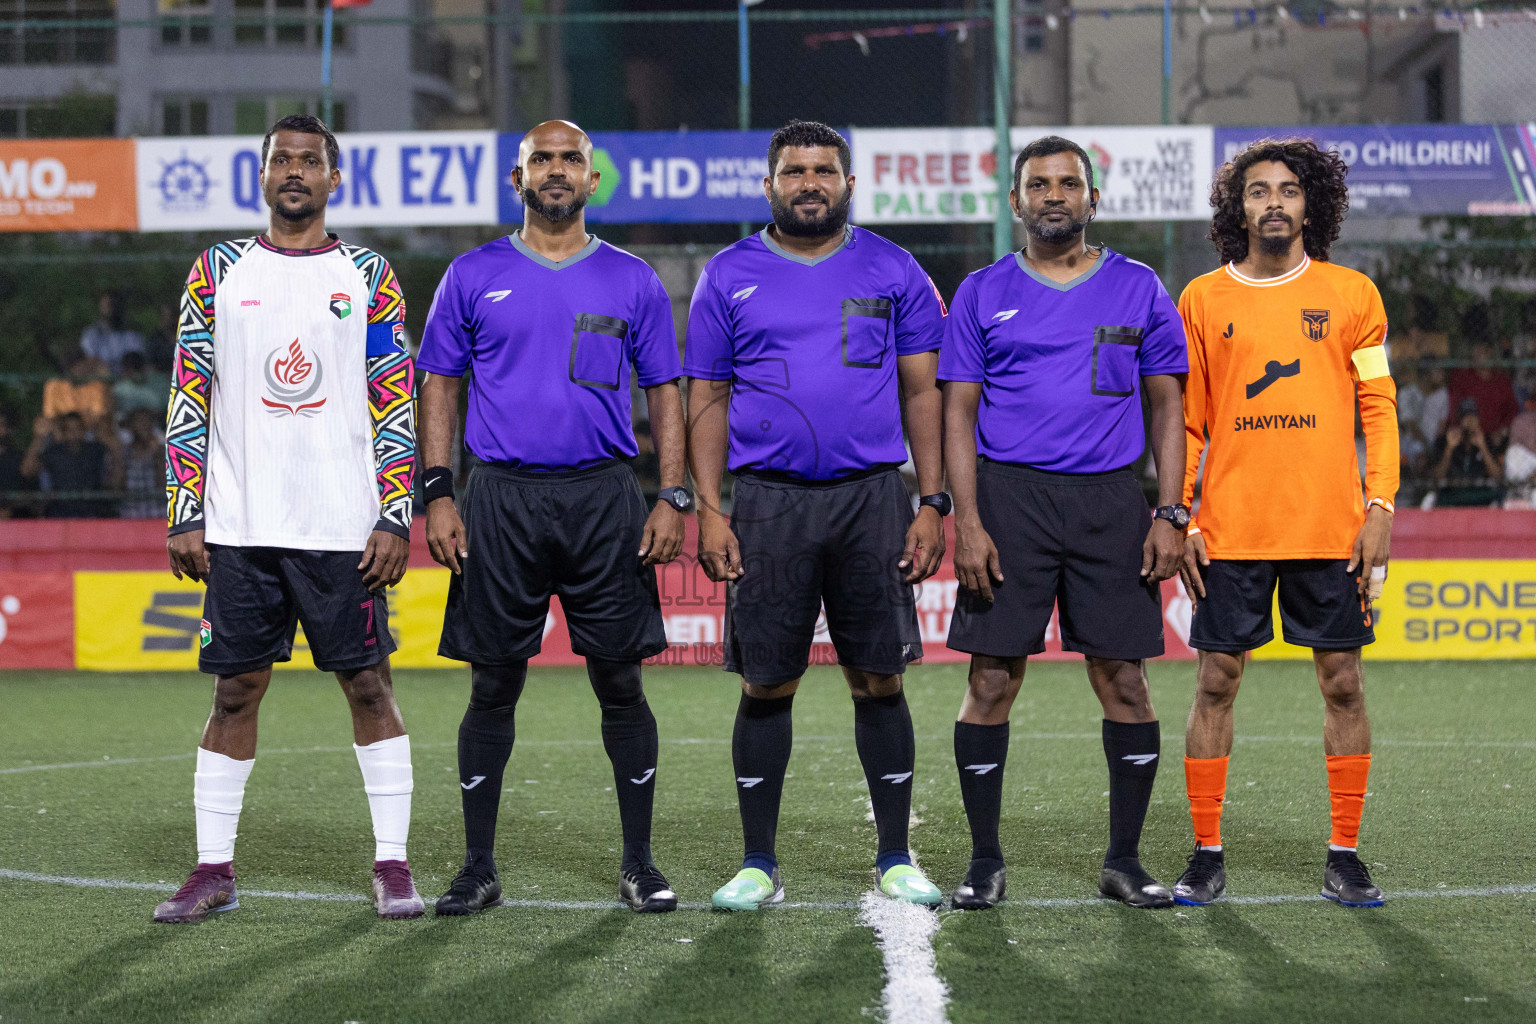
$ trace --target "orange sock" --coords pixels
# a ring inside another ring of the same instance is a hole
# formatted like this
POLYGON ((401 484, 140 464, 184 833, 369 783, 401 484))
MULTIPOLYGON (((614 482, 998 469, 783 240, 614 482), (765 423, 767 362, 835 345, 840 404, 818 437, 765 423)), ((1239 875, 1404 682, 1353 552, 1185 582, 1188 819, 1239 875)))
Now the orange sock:
POLYGON ((1330 842, 1334 846, 1354 848, 1358 845, 1358 837, 1371 760, 1371 754, 1356 755, 1327 755, 1326 759, 1331 808, 1332 834, 1330 842))
POLYGON ((1225 791, 1229 758, 1224 756, 1217 758, 1185 758, 1186 783, 1191 815, 1197 841, 1200 846, 1221 846, 1220 823, 1225 791))

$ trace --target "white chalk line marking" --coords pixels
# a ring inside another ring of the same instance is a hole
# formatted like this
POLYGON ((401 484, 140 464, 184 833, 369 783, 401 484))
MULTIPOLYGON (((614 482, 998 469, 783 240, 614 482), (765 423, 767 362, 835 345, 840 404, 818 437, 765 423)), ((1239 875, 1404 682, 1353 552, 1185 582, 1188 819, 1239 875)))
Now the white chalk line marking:
POLYGON ((859 923, 873 930, 882 956, 885 981, 881 997, 881 1017, 888 1024, 947 1024, 948 987, 938 975, 932 938, 940 929, 940 918, 931 909, 888 898, 876 892, 867 892, 861 897, 859 923))
MULTIPOLYGON (((161 756, 113 758, 109 756, 96 760, 0 768, 1 775, 79 768, 181 761, 196 758, 194 751, 161 756)), ((1469 748, 1490 748, 1520 750, 1536 750, 1536 741, 1504 741, 1461 739, 1448 740, 1373 738, 1373 745, 1382 747, 1469 748)), ((261 757, 316 753, 352 753, 352 746, 315 746, 300 748, 257 749, 261 757)), ((1279 736, 1250 735, 1233 737, 1236 743, 1283 743, 1322 744, 1322 736, 1279 736)), ((1100 740, 1099 733, 1019 733, 1014 736, 1021 741, 1084 740, 1100 740)), ((561 740, 519 740, 516 747, 568 747, 601 745, 601 739, 565 739, 561 740)), ((663 738, 660 743, 675 745, 726 745, 732 741, 727 737, 714 738, 663 738)), ((796 736, 794 743, 852 742, 851 736, 796 736)), ((455 747, 456 742, 412 743, 416 750, 455 747)), ((950 737, 935 735, 919 735, 916 740, 939 741, 950 737)), ((1170 740, 1182 739, 1182 734, 1169 733, 1163 738, 1170 740)))
MULTIPOLYGON (((58 875, 0 868, 0 880, 90 888, 155 892, 174 892, 177 886, 164 883, 58 875)), ((1452 888, 1387 892, 1387 902, 1404 899, 1487 897, 1536 894, 1536 883, 1472 888, 1452 888)), ((1005 899, 997 909, 1058 909, 1118 906, 1114 901, 1098 898, 1067 898, 1005 899)), ((305 901, 340 902, 370 901, 369 896, 358 894, 245 889, 243 895, 305 901)), ((502 905, 515 908, 605 910, 625 907, 620 901, 575 901, 508 899, 502 905)), ((1320 894, 1280 894, 1267 896, 1225 897, 1218 904, 1265 905, 1325 901, 1320 894)), ((783 903, 762 912, 771 913, 784 909, 839 911, 861 909, 860 901, 808 901, 783 903)), ((708 911, 713 910, 710 903, 680 903, 680 909, 708 911)))

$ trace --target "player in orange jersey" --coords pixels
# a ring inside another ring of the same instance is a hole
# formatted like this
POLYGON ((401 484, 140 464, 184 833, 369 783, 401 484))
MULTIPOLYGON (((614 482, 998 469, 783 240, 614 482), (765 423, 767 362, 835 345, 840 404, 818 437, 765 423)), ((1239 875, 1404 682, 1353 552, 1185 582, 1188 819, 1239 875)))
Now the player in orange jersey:
POLYGON ((1201 507, 1191 527, 1182 577, 1195 606, 1189 644, 1199 651, 1198 685, 1186 732, 1186 777, 1197 846, 1172 894, 1183 905, 1202 905, 1220 897, 1226 886, 1219 820, 1232 741, 1232 707, 1242 676, 1245 653, 1273 639, 1271 610, 1277 585, 1285 640, 1311 649, 1325 704, 1324 742, 1333 821, 1322 894, 1347 906, 1379 906, 1384 900, 1355 851, 1370 762, 1370 731, 1363 698, 1361 648, 1374 641, 1371 608, 1385 577, 1398 472, 1396 399, 1385 353, 1386 317, 1377 288, 1363 274, 1326 262, 1348 207, 1344 161, 1308 140, 1259 141, 1221 168, 1212 189, 1213 219, 1210 234, 1225 265, 1189 284, 1179 303, 1191 352, 1185 402, 1188 438, 1184 501, 1190 503, 1202 450, 1208 446, 1201 507), (1368 445, 1363 494, 1354 439, 1356 397, 1368 445))

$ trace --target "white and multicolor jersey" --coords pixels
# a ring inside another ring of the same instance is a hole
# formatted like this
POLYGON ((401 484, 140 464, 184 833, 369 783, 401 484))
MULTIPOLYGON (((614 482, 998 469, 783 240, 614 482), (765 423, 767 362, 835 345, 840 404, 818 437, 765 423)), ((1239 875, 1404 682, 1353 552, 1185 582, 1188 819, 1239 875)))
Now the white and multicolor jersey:
POLYGON ((381 529, 409 538, 416 452, 413 397, 414 365, 404 346, 404 305, 397 279, 385 258, 365 248, 344 244, 332 235, 328 244, 312 250, 284 250, 260 236, 221 243, 205 251, 192 267, 182 299, 167 429, 167 485, 170 534, 204 529, 206 543, 308 550, 363 550, 370 532, 381 529))

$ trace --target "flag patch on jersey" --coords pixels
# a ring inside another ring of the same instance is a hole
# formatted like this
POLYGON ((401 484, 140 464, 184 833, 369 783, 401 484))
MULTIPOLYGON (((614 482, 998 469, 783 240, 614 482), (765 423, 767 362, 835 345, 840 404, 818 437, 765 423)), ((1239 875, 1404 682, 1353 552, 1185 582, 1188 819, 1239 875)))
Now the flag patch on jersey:
POLYGON ((205 648, 211 643, 212 635, 210 622, 206 619, 200 620, 199 639, 200 648, 205 648))
POLYGON ((344 293, 335 293, 330 297, 329 310, 339 319, 345 319, 352 311, 352 305, 350 296, 344 293))

